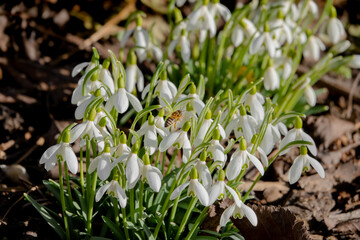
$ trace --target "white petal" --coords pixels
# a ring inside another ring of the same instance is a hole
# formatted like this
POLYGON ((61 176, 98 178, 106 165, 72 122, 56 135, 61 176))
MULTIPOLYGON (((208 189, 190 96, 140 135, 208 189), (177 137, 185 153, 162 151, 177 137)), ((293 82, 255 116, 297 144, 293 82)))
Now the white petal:
POLYGON ((151 155, 153 155, 155 151, 156 150, 158 145, 158 141, 157 136, 155 132, 155 129, 148 129, 150 130, 146 132, 144 141, 144 145, 148 147, 149 147, 150 152, 148 153, 151 155))
POLYGON ((180 135, 180 131, 175 132, 169 134, 169 135, 164 138, 160 144, 159 149, 162 152, 166 151, 166 150, 174 144, 176 140, 179 136, 180 135))
POLYGON ((136 66, 137 80, 137 88, 139 92, 142 92, 144 88, 144 78, 143 74, 139 68, 137 67, 136 66))
MULTIPOLYGON (((228 179, 229 180, 234 180, 240 173, 242 167, 241 164, 240 160, 237 158, 233 158, 228 165, 226 172, 226 176, 228 179)), ((233 156, 235 154, 234 152, 233 156)))
POLYGON ((252 154, 248 153, 247 156, 248 156, 250 160, 255 166, 259 171, 262 174, 260 175, 264 175, 264 169, 259 159, 258 159, 254 156, 252 154))
POLYGON ((232 41, 232 43, 233 43, 235 47, 237 47, 242 43, 244 38, 244 34, 242 30, 239 26, 236 26, 233 30, 231 37, 232 41))
POLYGON ((127 92, 126 94, 127 94, 128 99, 133 107, 137 112, 141 111, 143 109, 141 104, 139 100, 136 98, 138 97, 136 97, 130 93, 127 92))
POLYGON ((102 197, 109 187, 110 187, 111 183, 111 182, 108 183, 104 185, 105 186, 100 187, 96 194, 95 199, 97 203, 102 197))
POLYGON ((124 35, 121 41, 121 48, 124 48, 126 44, 126 43, 130 36, 134 31, 136 29, 129 29, 131 30, 127 30, 124 35))
POLYGON ((289 174, 289 183, 292 184, 296 183, 300 177, 303 169, 303 163, 302 156, 298 156, 295 160, 293 164, 290 169, 289 174))
POLYGON ((117 192, 117 196, 121 207, 124 208, 126 207, 127 199, 126 193, 125 192, 119 185, 118 183, 116 186, 117 192))
POLYGON ((72 143, 76 141, 81 135, 84 131, 86 127, 86 122, 84 122, 82 123, 77 125, 70 130, 70 141, 68 142, 72 143))
POLYGON ((209 195, 209 205, 212 205, 218 198, 221 193, 222 188, 220 184, 220 181, 216 183, 211 189, 209 195))
POLYGON ((168 56, 170 56, 173 52, 178 43, 179 39, 174 39, 176 40, 171 41, 168 48, 168 56))
POLYGON ((244 204, 243 203, 242 210, 243 210, 245 215, 253 226, 257 226, 258 221, 257 218, 257 217, 254 211, 249 207, 244 204))
POLYGON ((133 184, 138 178, 140 174, 140 171, 139 166, 137 160, 137 156, 136 154, 132 154, 129 158, 127 162, 126 169, 126 177, 129 182, 129 184, 133 184))
POLYGON ((240 207, 242 206, 242 202, 239 197, 235 190, 225 184, 225 187, 230 193, 232 195, 237 206, 240 207))
POLYGON ((129 105, 129 99, 128 99, 126 90, 122 88, 118 89, 117 93, 116 93, 112 96, 115 109, 120 113, 123 113, 128 109, 129 105))
POLYGON ((194 181, 195 186, 195 193, 199 200, 202 205, 207 206, 209 205, 209 198, 208 193, 202 184, 197 181, 194 181))
POLYGON ((184 37, 186 36, 182 37, 181 44, 181 56, 184 62, 188 62, 190 59, 191 52, 190 48, 190 44, 186 37, 184 37))
POLYGON ((98 175, 100 179, 104 181, 110 176, 111 169, 111 163, 109 159, 110 158, 101 158, 99 162, 98 169, 98 175))
POLYGON ((65 155, 64 157, 66 161, 68 168, 69 169, 71 173, 76 174, 78 169, 78 163, 77 158, 75 154, 71 148, 71 147, 66 146, 68 147, 65 147, 65 155))
POLYGON ((178 197, 178 196, 190 183, 191 182, 187 182, 183 184, 176 188, 172 193, 170 197, 170 200, 173 200, 178 197))
POLYGON ((259 37, 254 38, 250 46, 250 49, 249 50, 252 55, 258 52, 260 48, 264 41, 264 35, 262 34, 258 36, 259 37))
POLYGON ((327 31, 330 41, 335 44, 336 43, 340 40, 340 31, 337 25, 336 20, 335 18, 330 18, 330 19, 327 26, 327 31))
POLYGON ((236 206, 236 204, 234 204, 232 205, 226 209, 225 210, 221 216, 220 221, 220 226, 222 226, 222 227, 226 225, 230 218, 232 216, 236 206))
POLYGON ((148 182, 150 186, 153 191, 158 192, 159 192, 161 185, 161 179, 158 172, 152 168, 153 169, 151 169, 147 171, 147 175, 146 177, 148 182))
POLYGON ((269 33, 264 33, 265 37, 266 47, 269 53, 269 55, 271 58, 275 57, 275 46, 274 42, 269 33))
POLYGON ((74 77, 79 73, 86 67, 91 63, 89 62, 85 62, 81 63, 75 66, 72 71, 71 76, 74 77))
POLYGON ((90 162, 89 169, 88 168, 89 173, 93 173, 97 167, 99 163, 101 157, 102 157, 101 155, 97 157, 90 162))
POLYGON ((307 146, 311 153, 315 156, 317 155, 317 150, 316 145, 313 139, 306 133, 302 130, 301 131, 301 136, 304 141, 307 141, 312 143, 312 145, 307 145, 307 146))
MULTIPOLYGON (((295 129, 291 129, 293 130, 290 130, 282 140, 280 143, 279 147, 279 151, 280 150, 290 143, 291 142, 295 141, 296 135, 295 129)), ((288 152, 289 151, 284 151, 279 154, 282 155, 288 152)))
POLYGON ((40 160, 40 164, 42 164, 49 160, 58 150, 60 148, 61 144, 56 144, 56 145, 49 147, 43 154, 40 160))
POLYGON ((132 92, 135 86, 136 80, 137 65, 130 65, 126 70, 125 77, 126 75, 125 87, 126 91, 131 92, 132 92))
POLYGON ((76 108, 75 113, 75 119, 79 120, 83 118, 87 107, 91 102, 94 98, 95 97, 91 97, 89 98, 84 101, 76 108))
POLYGON ((150 89, 150 84, 148 84, 143 90, 141 96, 142 99, 146 99, 145 98, 150 89))
POLYGON ((325 176, 325 172, 321 164, 315 159, 309 156, 308 155, 308 159, 311 165, 317 172, 321 178, 324 178, 325 176))
POLYGON ((305 98, 308 104, 312 107, 316 105, 316 96, 315 92, 311 86, 307 85, 304 92, 305 98))

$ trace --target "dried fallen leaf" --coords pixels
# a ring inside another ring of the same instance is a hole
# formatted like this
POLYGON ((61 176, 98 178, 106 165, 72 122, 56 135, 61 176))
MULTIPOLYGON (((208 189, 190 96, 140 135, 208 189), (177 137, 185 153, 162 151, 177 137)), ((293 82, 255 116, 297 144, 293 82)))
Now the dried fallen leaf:
POLYGON ((296 219, 295 215, 288 210, 285 210, 284 208, 272 206, 258 206, 252 205, 252 207, 255 212, 258 219, 258 224, 256 227, 252 226, 250 222, 246 218, 238 219, 232 219, 233 223, 240 231, 241 235, 245 237, 245 239, 260 240, 266 239, 271 240, 287 240, 310 239, 310 235, 308 231, 303 227, 303 222, 296 219))
POLYGON ((339 138, 346 133, 355 130, 355 126, 354 123, 340 119, 332 115, 324 115, 326 116, 322 116, 318 117, 315 123, 315 136, 319 136, 320 137, 324 140, 324 144, 326 148, 333 142, 339 138))
MULTIPOLYGON (((263 192, 264 197, 266 201, 270 203, 276 201, 280 199, 286 194, 288 193, 289 189, 289 188, 286 183, 282 182, 269 182, 259 181, 255 186, 252 191, 259 191, 263 192)), ((245 191, 249 189, 252 184, 252 182, 245 182, 245 183, 241 185, 241 189, 245 191)))
POLYGON ((347 222, 347 221, 351 220, 355 220, 355 219, 359 220, 360 218, 360 209, 358 209, 351 212, 346 213, 334 212, 330 213, 327 217, 324 218, 324 221, 328 228, 330 230, 337 226, 338 224, 347 222))

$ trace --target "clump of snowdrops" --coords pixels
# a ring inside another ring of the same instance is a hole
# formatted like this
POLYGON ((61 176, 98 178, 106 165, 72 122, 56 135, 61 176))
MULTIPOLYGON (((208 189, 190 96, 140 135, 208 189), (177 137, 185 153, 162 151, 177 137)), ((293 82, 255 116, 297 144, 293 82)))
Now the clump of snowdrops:
POLYGON ((316 106, 316 95, 311 86, 324 74, 330 71, 348 72, 350 67, 359 67, 359 56, 336 56, 350 48, 350 43, 345 40, 345 32, 341 22, 336 17, 336 10, 328 0, 321 15, 314 1, 301 1, 298 5, 291 1, 261 2, 254 1, 246 5, 238 6, 232 13, 218 1, 199 1, 195 3, 193 12, 184 19, 179 8, 186 2, 178 0, 169 3, 169 22, 172 28, 164 53, 156 43, 151 33, 142 27, 143 13, 138 12, 129 17, 129 23, 135 20, 136 26, 121 35, 121 47, 132 41, 134 46, 127 52, 125 69, 121 60, 125 51, 120 51, 120 59, 111 50, 103 62, 95 48, 91 61, 77 65, 73 70, 72 77, 82 73, 79 83, 72 96, 72 103, 76 105, 75 117, 79 122, 71 124, 61 133, 57 144, 47 149, 39 161, 48 170, 59 165, 59 183, 51 180, 43 182, 62 205, 62 217, 26 196, 61 237, 69 239, 94 236, 124 239, 190 239, 201 232, 200 227, 208 212, 209 206, 225 198, 230 198, 235 202, 222 213, 219 224, 223 227, 219 233, 205 232, 221 238, 228 236, 241 239, 241 235, 232 226, 230 218, 246 218, 256 227, 258 220, 253 210, 245 204, 255 184, 279 155, 285 154, 291 147, 298 147, 300 154, 294 161, 289 171, 289 184, 296 183, 303 172, 314 168, 322 179, 326 172, 315 158, 317 151, 314 140, 302 130, 302 118, 316 106), (257 168, 258 176, 246 193, 241 189, 241 182, 249 169, 257 168), (138 66, 144 61, 157 62, 157 67, 148 82, 138 66), (298 77, 295 71, 303 58, 316 62, 310 71, 298 77), (70 145, 80 140, 79 159, 75 154, 70 145), (226 23, 219 32, 217 25, 221 18, 226 23), (331 47, 327 52, 325 43, 331 47))

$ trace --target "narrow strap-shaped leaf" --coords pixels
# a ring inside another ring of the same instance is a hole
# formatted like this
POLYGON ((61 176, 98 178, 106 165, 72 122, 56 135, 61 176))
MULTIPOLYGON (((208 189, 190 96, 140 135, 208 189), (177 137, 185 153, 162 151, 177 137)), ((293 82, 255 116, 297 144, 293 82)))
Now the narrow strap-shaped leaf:
POLYGON ((125 235, 121 232, 119 226, 114 223, 108 218, 106 216, 102 216, 102 218, 104 222, 109 228, 113 234, 116 239, 125 239, 125 235))

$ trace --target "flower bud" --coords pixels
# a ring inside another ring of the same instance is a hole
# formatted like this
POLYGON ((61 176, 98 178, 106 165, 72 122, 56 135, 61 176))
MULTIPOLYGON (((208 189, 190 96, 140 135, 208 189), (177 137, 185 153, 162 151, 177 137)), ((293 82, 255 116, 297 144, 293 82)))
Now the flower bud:
POLYGON ((307 147, 303 145, 300 147, 300 154, 303 155, 307 155, 307 147))
POLYGON ((191 174, 190 175, 191 179, 198 179, 198 173, 195 167, 193 167, 191 171, 191 174))
POLYGON ((102 117, 104 118, 101 118, 98 124, 99 126, 103 128, 104 126, 105 128, 106 122, 106 117, 102 117))
POLYGON ((109 58, 106 58, 103 63, 102 65, 104 69, 108 69, 110 65, 110 61, 109 58))
POLYGON ((240 114, 241 116, 245 116, 246 114, 246 110, 243 104, 241 104, 240 107, 240 114))
POLYGON ((194 83, 192 82, 189 89, 190 94, 196 94, 196 87, 194 83))
POLYGON ((201 161, 205 162, 207 157, 207 152, 205 149, 200 155, 200 161, 201 161))
POLYGON ((175 24, 176 24, 182 21, 183 19, 183 17, 180 9, 176 7, 174 8, 175 24))
POLYGON ((127 140, 127 137, 125 133, 122 133, 120 136, 120 143, 122 144, 126 144, 127 140))
POLYGON ((165 112, 163 108, 161 109, 160 110, 158 114, 159 117, 164 117, 165 112))
POLYGON ((70 141, 70 132, 71 131, 67 130, 63 133, 62 140, 62 142, 67 143, 71 142, 70 141))
POLYGON ((247 148, 247 144, 245 138, 242 137, 240 141, 240 149, 241 151, 245 151, 247 148))
POLYGON ((144 165, 150 165, 150 159, 148 153, 145 153, 142 158, 144 165))
POLYGON ((189 131, 190 127, 191 127, 191 123, 189 121, 187 122, 183 125, 182 130, 185 132, 189 131))
POLYGON ((133 153, 137 153, 140 147, 139 145, 140 145, 138 142, 138 141, 132 146, 131 151, 133 153))
POLYGON ((167 74, 166 70, 163 70, 160 75, 160 80, 167 80, 167 74))
POLYGON ((303 123, 300 117, 296 116, 298 117, 295 118, 294 125, 296 129, 301 129, 303 125, 303 123))
POLYGON ((209 109, 206 113, 205 118, 207 120, 211 119, 212 115, 211 109, 210 111, 209 109))
POLYGON ((219 128, 217 127, 213 132, 213 139, 216 140, 220 140, 221 135, 220 132, 219 128))
POLYGON ((142 19, 140 15, 138 15, 136 21, 136 26, 142 26, 142 19))
POLYGON ((111 149, 111 147, 109 143, 110 142, 106 142, 104 149, 104 151, 102 152, 106 153, 110 153, 111 149))
POLYGON ((153 127, 155 120, 154 116, 150 113, 150 114, 148 118, 148 123, 151 127, 152 125, 153 127))
POLYGON ((127 59, 127 65, 136 65, 137 63, 137 59, 136 55, 134 51, 129 51, 127 59))
POLYGON ((257 142, 258 135, 256 134, 254 134, 251 140, 251 143, 254 144, 255 144, 256 140, 257 142))
POLYGON ((224 181, 225 179, 225 172, 222 168, 219 172, 218 177, 218 181, 224 181))
POLYGON ((249 93, 252 95, 255 95, 256 93, 256 86, 254 86, 250 91, 249 93))
POLYGON ((95 107, 93 108, 92 109, 89 114, 88 120, 90 121, 94 121, 97 114, 96 108, 95 107))

